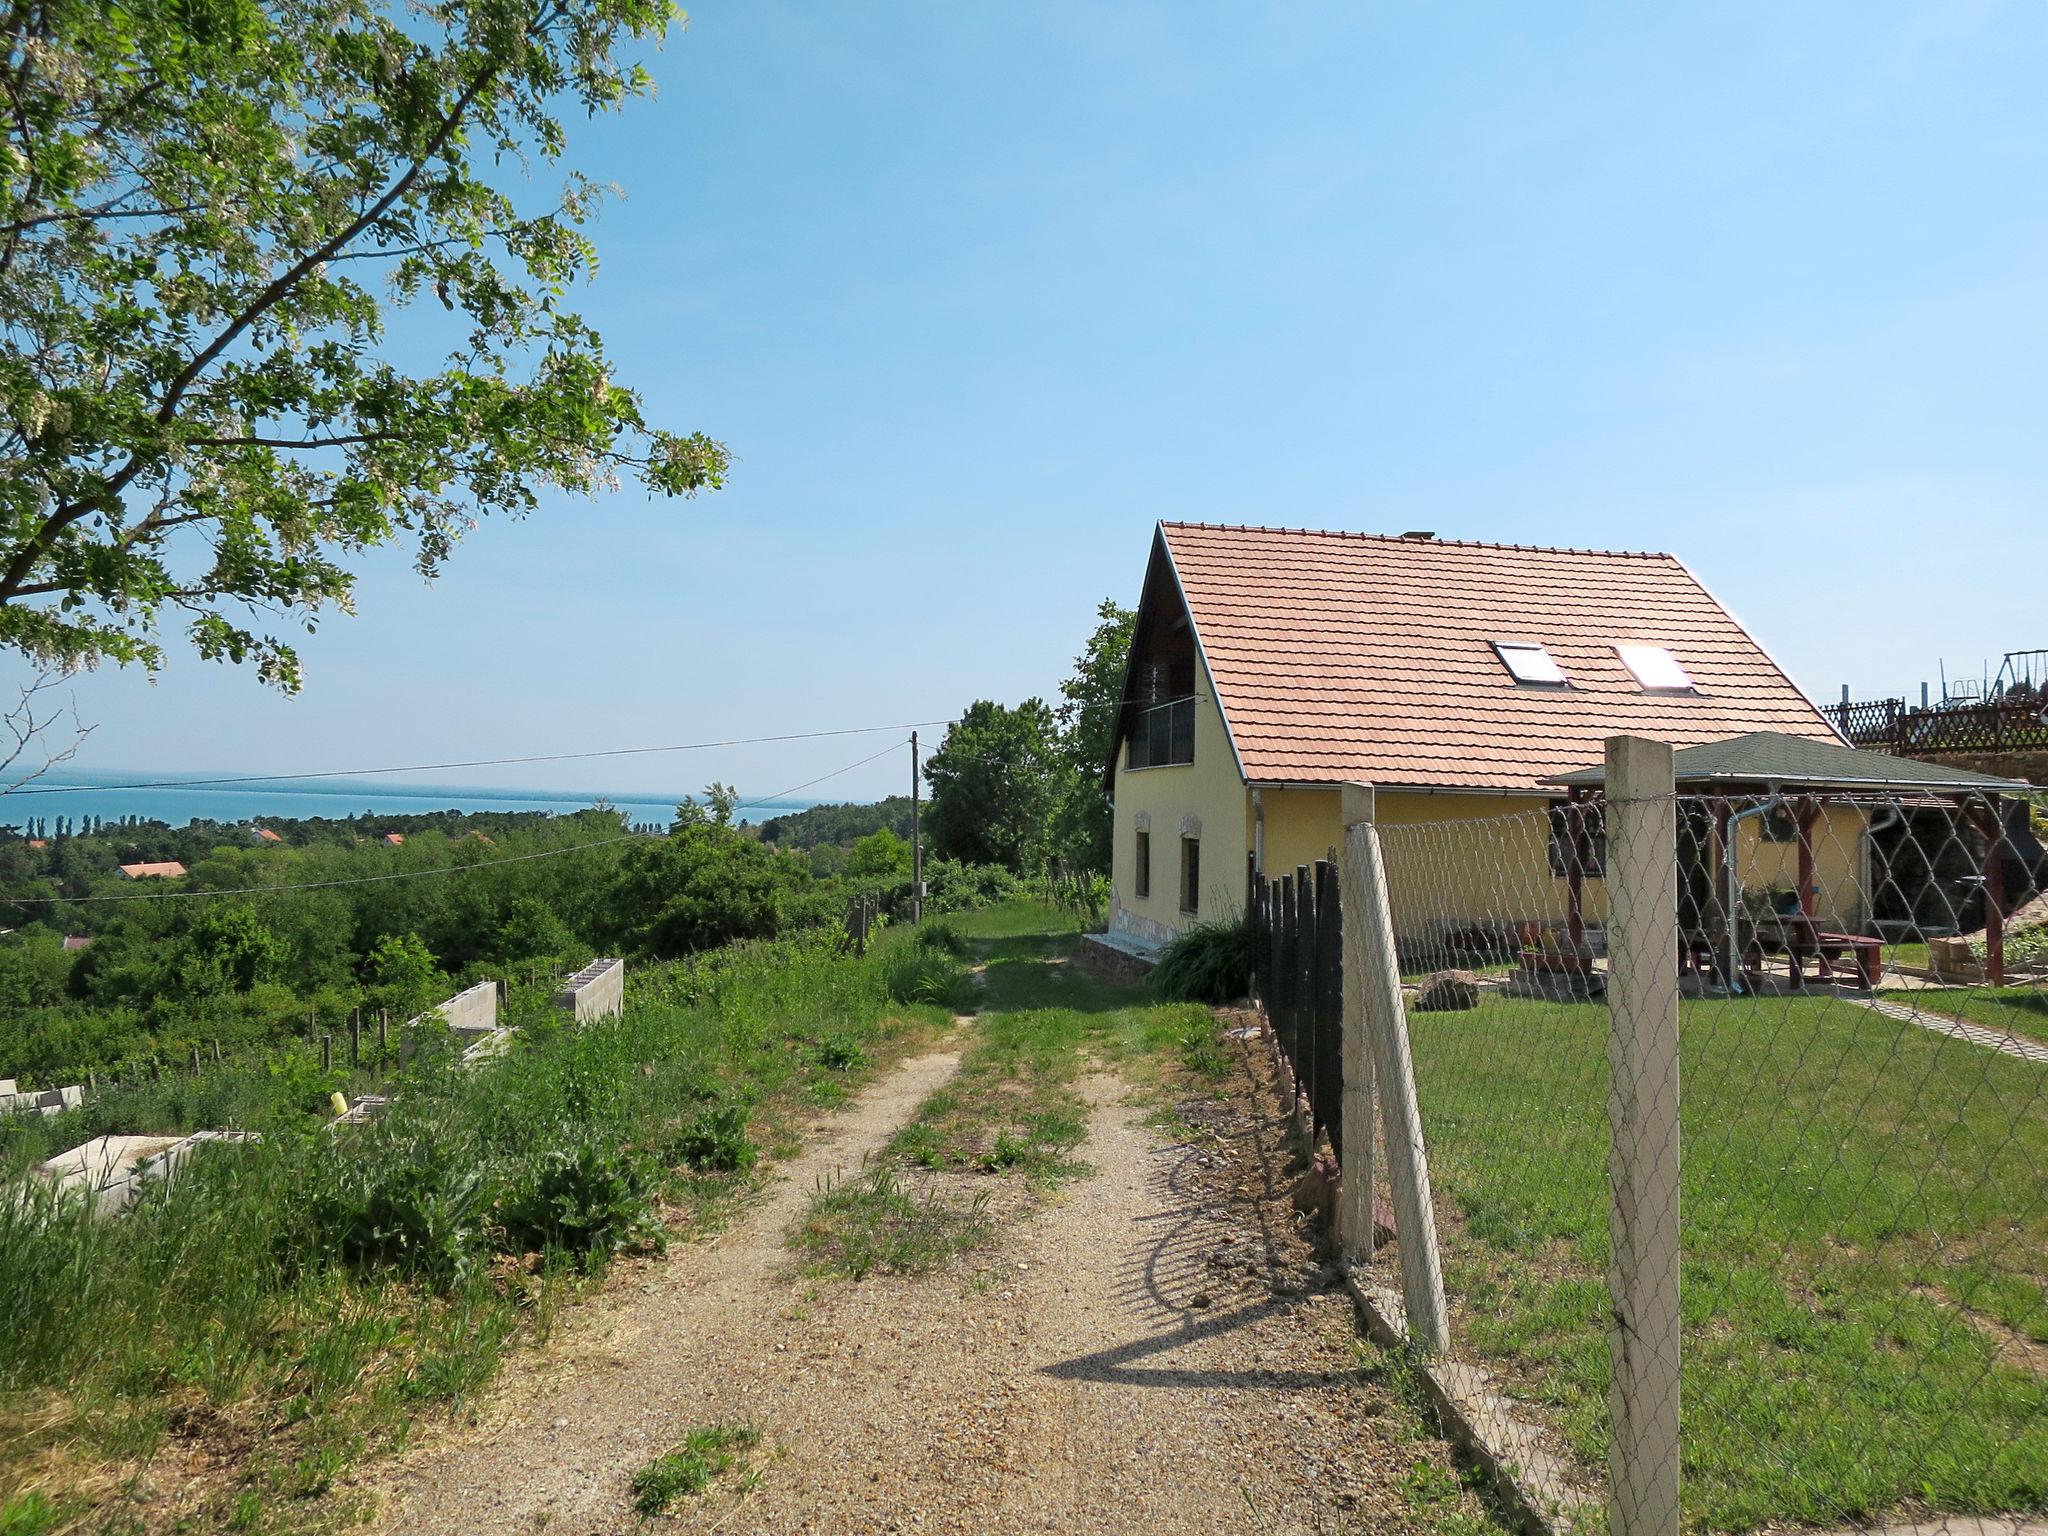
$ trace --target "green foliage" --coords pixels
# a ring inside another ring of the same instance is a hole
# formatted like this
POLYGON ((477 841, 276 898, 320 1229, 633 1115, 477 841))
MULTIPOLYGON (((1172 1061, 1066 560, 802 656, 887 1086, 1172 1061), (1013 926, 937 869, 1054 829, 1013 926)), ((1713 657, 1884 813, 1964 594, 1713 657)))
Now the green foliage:
POLYGON ((758 1443, 759 1433, 753 1426, 717 1424, 691 1430, 678 1448, 655 1459, 634 1475, 631 1485, 637 1510, 644 1516, 658 1516, 671 1510, 684 1499, 702 1495, 716 1478, 742 1462, 745 1453, 758 1443))
POLYGON ((825 847, 845 848, 883 828, 906 840, 911 836, 913 811, 909 795, 895 795, 873 803, 820 805, 770 818, 759 825, 758 836, 765 842, 788 848, 808 849, 825 847))
POLYGON ((653 1186, 647 1170, 632 1153, 588 1139, 577 1140, 573 1126, 567 1127, 532 1160, 501 1206, 501 1218, 509 1238, 535 1250, 554 1248, 585 1257, 608 1255, 632 1247, 660 1247, 664 1235, 654 1215, 653 1186))
POLYGON ((1249 926, 1242 921, 1201 923, 1191 926, 1166 945, 1148 979, 1154 995, 1166 1000, 1223 1004, 1243 998, 1249 992, 1253 959, 1253 942, 1249 926))
POLYGON ((958 957, 942 948, 921 944, 897 944, 889 946, 883 959, 890 996, 898 1002, 932 1004, 958 1014, 973 1011, 975 1000, 974 978, 958 957))
POLYGON ((612 110, 652 88, 629 49, 658 42, 680 15, 666 0, 430 0, 405 6, 373 0, 346 9, 228 0, 115 7, 61 0, 37 10, 34 47, 12 52, 0 183, 0 643, 50 662, 162 664, 158 618, 177 612, 203 657, 255 663, 264 680, 295 691, 301 674, 292 645, 249 627, 264 612, 311 629, 326 610, 350 608, 354 555, 401 541, 432 575, 476 516, 531 512, 546 488, 595 493, 629 472, 656 492, 686 495, 721 484, 728 458, 719 443, 650 427, 635 393, 615 381, 598 334, 560 300, 596 263, 584 226, 605 200, 601 185, 572 175, 555 198, 521 208, 527 173, 560 161, 566 117, 612 110), (393 317, 430 297, 431 313, 393 317))
POLYGON ((969 951, 969 943, 960 925, 941 916, 925 920, 913 933, 913 942, 921 948, 938 950, 955 957, 964 957, 969 951))
POLYGON ((839 893, 816 880, 805 858, 775 851, 713 816, 681 817, 667 838, 634 844, 624 864, 619 895, 621 912, 630 914, 619 935, 633 951, 666 958, 719 947, 743 938, 775 936, 837 915, 839 893))
POLYGON ((942 855, 973 863, 998 865, 1020 874, 1040 866, 1050 854, 1053 818, 1064 791, 1064 764, 1059 754, 1054 714, 1042 700, 1033 698, 1013 709, 987 700, 974 702, 950 727, 923 769, 933 795, 927 823, 935 850, 942 855))
POLYGON ((1061 861, 1077 870, 1106 873, 1111 866, 1113 825, 1109 799, 1102 787, 1103 774, 1115 750, 1125 677, 1136 624, 1136 612, 1105 599, 1097 608, 1098 624, 1068 678, 1060 684, 1062 700, 1057 712, 1061 730, 1060 747, 1068 769, 1065 794, 1058 809, 1055 839, 1061 861))
POLYGON ((747 1134, 749 1114, 744 1104, 721 1103, 703 1107, 691 1122, 670 1141, 665 1160, 686 1165, 699 1172, 742 1172, 754 1166, 759 1153, 747 1134))
POLYGON ((844 867, 846 876, 860 883, 885 883, 908 879, 913 871, 911 847, 886 826, 855 842, 848 852, 844 867))

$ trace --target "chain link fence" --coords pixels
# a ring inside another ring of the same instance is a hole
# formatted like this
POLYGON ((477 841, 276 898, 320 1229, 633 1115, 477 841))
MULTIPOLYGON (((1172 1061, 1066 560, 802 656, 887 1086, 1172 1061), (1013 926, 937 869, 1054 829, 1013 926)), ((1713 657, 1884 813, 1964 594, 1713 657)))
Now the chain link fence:
MULTIPOLYGON (((1411 1337, 1437 1349, 1437 1378, 1563 1527, 1628 1531, 1918 1528, 1966 1533, 2018 1529, 2048 1509, 2048 897, 2048 866, 2025 798, 1834 786, 1690 794, 1671 790, 1668 752, 1647 781, 1459 819, 1352 827, 1343 855, 1345 1029, 1360 1020, 1374 1051, 1350 1056, 1328 1115, 1358 1147, 1345 1169, 1391 1197, 1397 1234, 1374 1255, 1357 1218, 1344 1240, 1367 1287, 1399 1295, 1411 1337)), ((1313 1086, 1316 1054, 1289 1050, 1313 1086)))

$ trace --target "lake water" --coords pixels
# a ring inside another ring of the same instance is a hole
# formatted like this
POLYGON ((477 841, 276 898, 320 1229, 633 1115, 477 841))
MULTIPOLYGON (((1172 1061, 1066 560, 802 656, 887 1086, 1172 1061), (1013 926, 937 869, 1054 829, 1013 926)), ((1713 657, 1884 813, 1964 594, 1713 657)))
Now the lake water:
MULTIPOLYGON (((177 775, 150 772, 72 771, 57 769, 12 794, 0 795, 0 824, 23 825, 33 817, 52 822, 61 815, 75 820, 87 814, 113 821, 132 814, 180 827, 197 818, 229 823, 266 818, 341 818, 365 813, 418 814, 451 809, 466 811, 542 811, 563 815, 586 809, 602 797, 626 813, 630 822, 668 825, 686 792, 671 794, 582 792, 344 778, 272 783, 170 785, 169 780, 232 777, 229 773, 177 775), (113 788, 142 781, 165 786, 142 789, 113 788)), ((784 798, 749 804, 743 795, 742 819, 758 822, 779 813, 803 809, 816 801, 784 798)))

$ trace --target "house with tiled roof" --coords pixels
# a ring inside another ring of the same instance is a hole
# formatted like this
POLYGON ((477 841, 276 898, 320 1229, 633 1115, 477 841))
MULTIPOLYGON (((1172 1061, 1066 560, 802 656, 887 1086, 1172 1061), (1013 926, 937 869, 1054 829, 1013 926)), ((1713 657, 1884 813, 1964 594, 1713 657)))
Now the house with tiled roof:
POLYGON ((117 866, 119 874, 130 880, 154 878, 183 878, 187 873, 186 867, 179 861, 157 861, 128 863, 117 866))
MULTIPOLYGON (((1388 536, 1167 522, 1157 526, 1140 600, 1117 740, 1104 774, 1115 807, 1112 934, 1149 947, 1194 921, 1233 917, 1243 908, 1248 862, 1274 876, 1323 857, 1341 841, 1338 786, 1349 780, 1373 783, 1383 824, 1515 815, 1530 833, 1525 882, 1535 919, 1563 915, 1565 894, 1540 810, 1558 796, 1557 776, 1601 761, 1605 738, 1624 731, 1689 746, 1761 731, 1838 744, 1834 726, 1757 641, 1674 555, 1459 543, 1425 534, 1388 536)), ((1451 888, 1428 917, 1456 921, 1460 894, 1451 888)))

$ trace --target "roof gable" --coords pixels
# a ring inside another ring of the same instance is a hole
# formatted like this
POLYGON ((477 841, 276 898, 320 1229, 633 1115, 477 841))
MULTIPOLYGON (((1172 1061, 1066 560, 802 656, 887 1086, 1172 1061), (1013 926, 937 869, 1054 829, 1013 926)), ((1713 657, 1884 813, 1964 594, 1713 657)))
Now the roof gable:
POLYGON ((1272 782, 1374 781, 1385 785, 1535 791, 1548 779, 1598 758, 1605 737, 1626 731, 1688 746, 1761 729, 1831 743, 1840 739, 1827 720, 1758 644, 1675 557, 1165 522, 1159 531, 1248 779, 1272 782), (1645 690, 1616 652, 1616 642, 1667 647, 1697 686, 1696 694, 1645 690), (1565 687, 1516 684, 1493 648, 1496 641, 1542 644, 1570 680, 1565 687))

